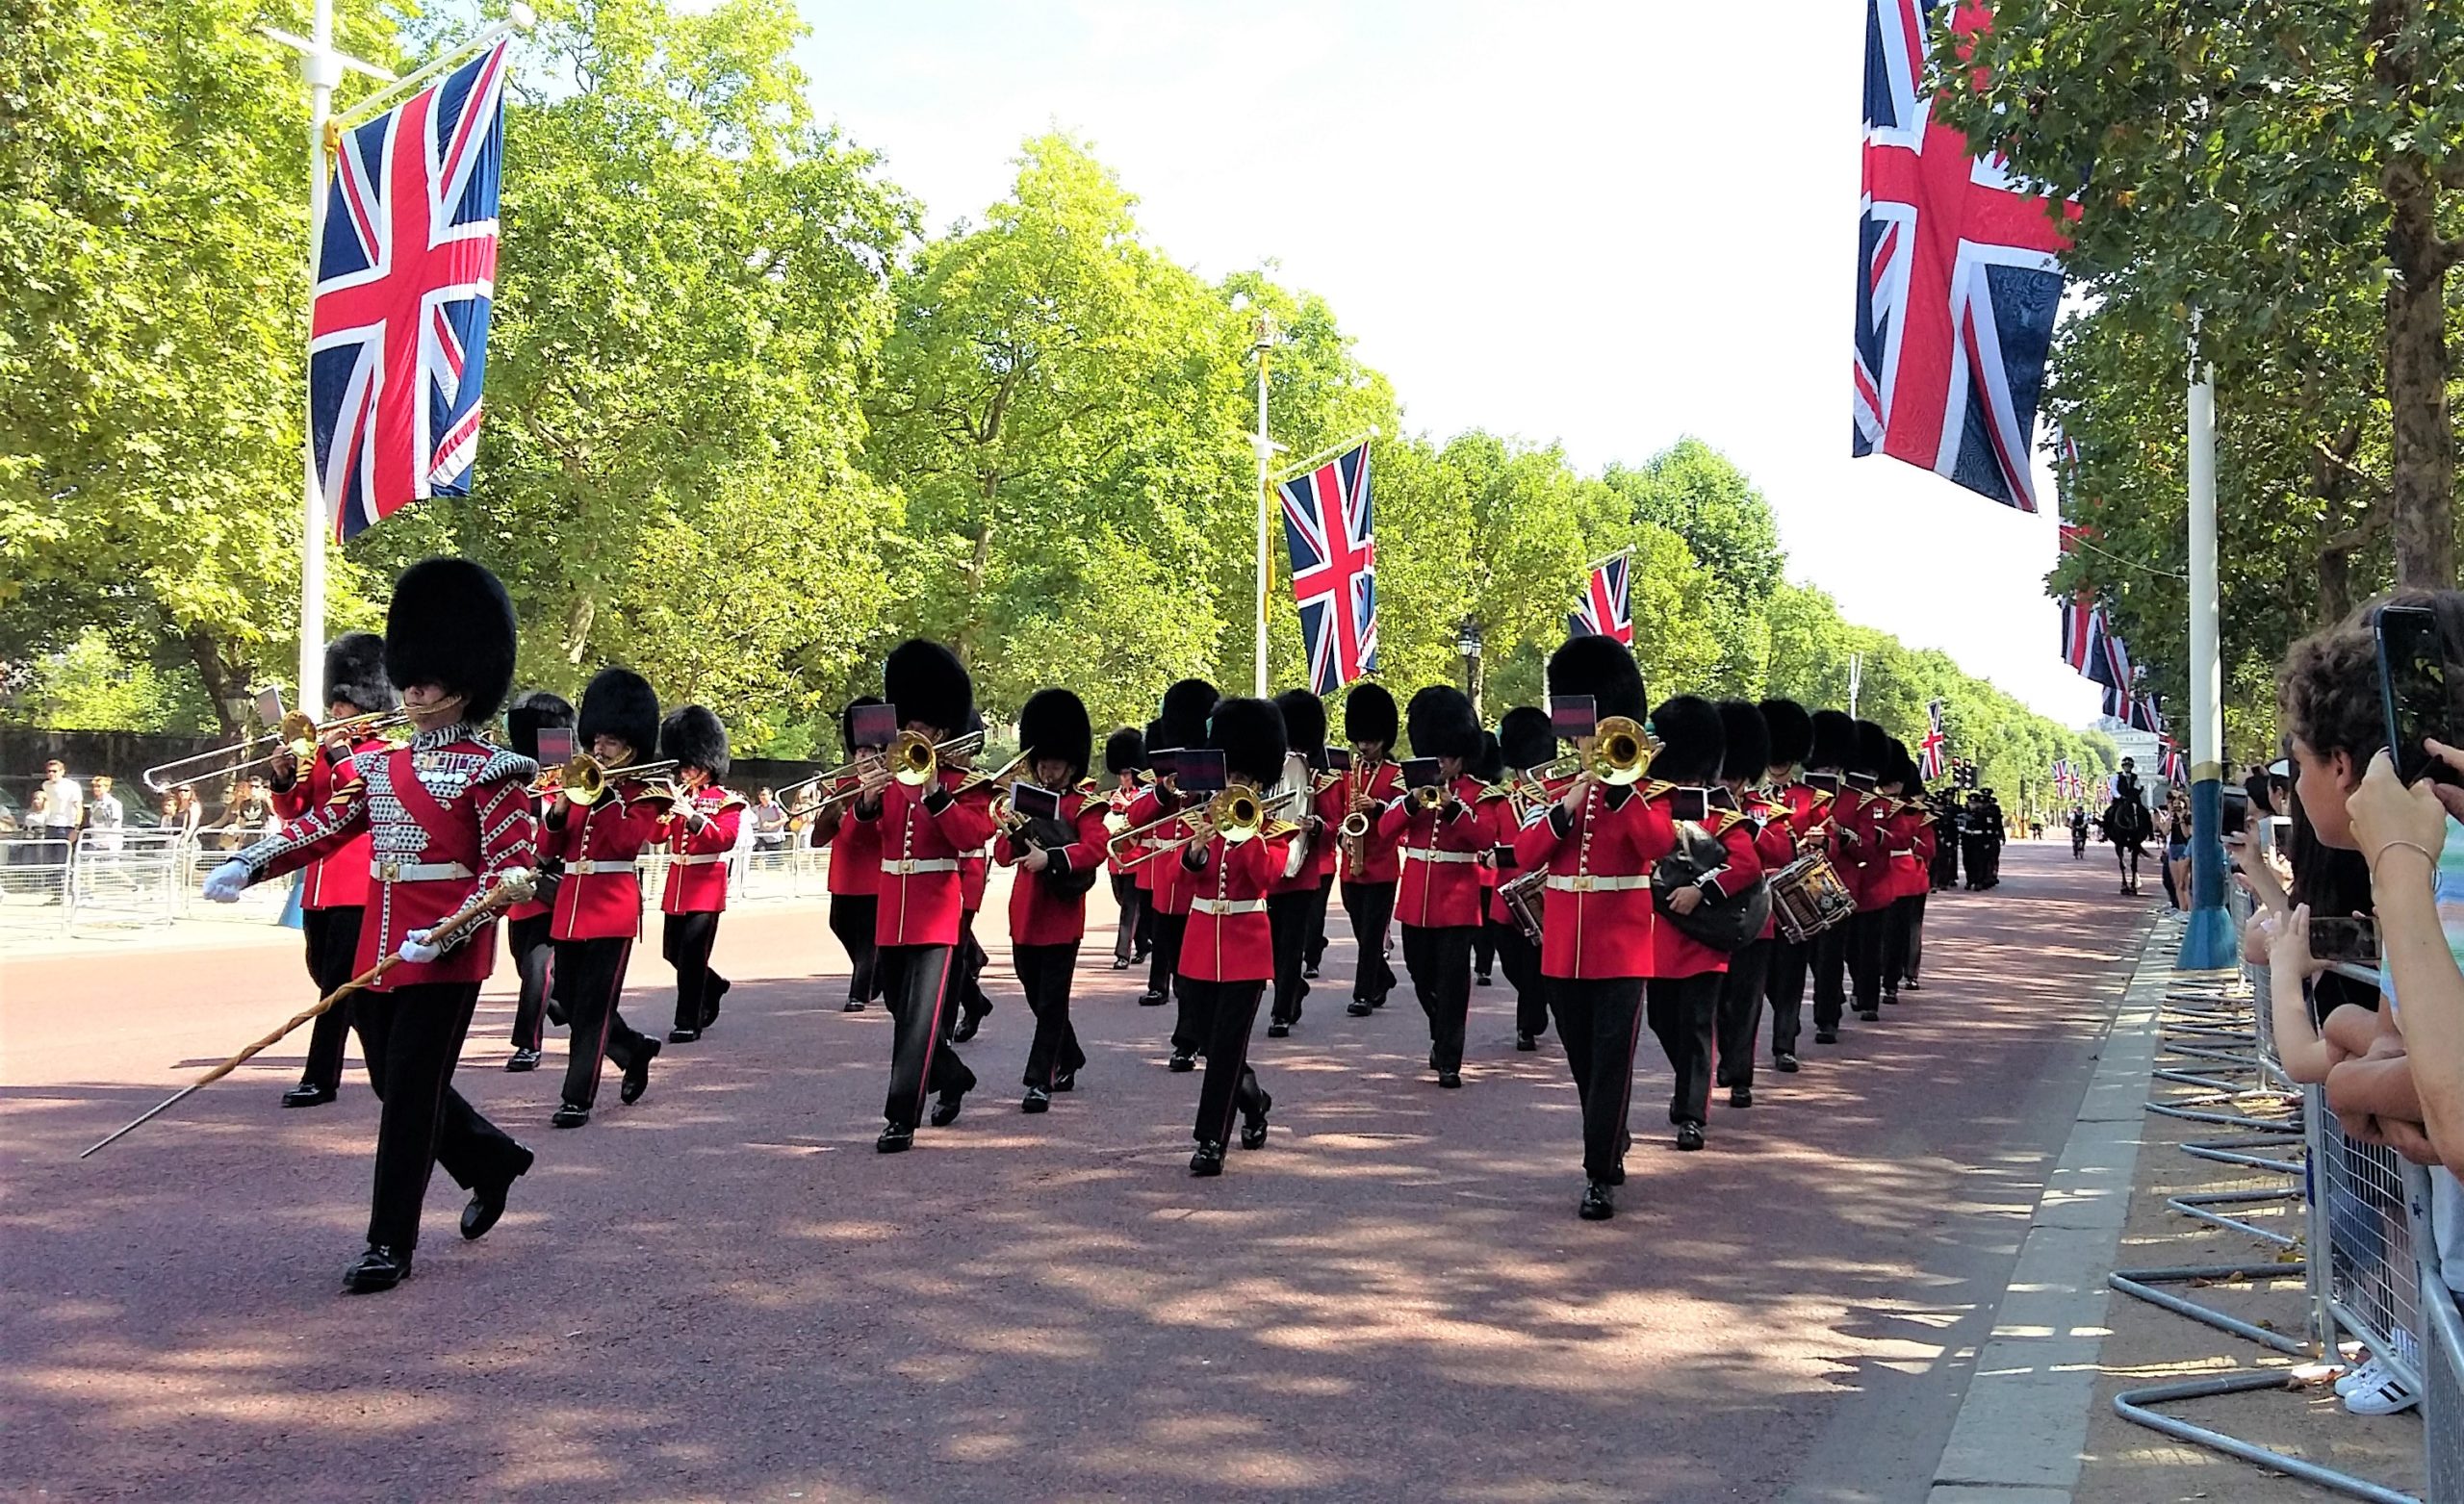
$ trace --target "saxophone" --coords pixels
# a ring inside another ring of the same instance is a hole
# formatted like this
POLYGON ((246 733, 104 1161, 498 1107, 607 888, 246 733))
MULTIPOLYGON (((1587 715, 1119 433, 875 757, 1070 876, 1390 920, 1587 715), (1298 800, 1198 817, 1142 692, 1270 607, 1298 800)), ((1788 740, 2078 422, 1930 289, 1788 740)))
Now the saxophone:
MULTIPOLYGON (((1370 828, 1368 814, 1353 807, 1360 797, 1357 769, 1346 773, 1345 804, 1347 812, 1340 828, 1342 860, 1347 878, 1357 881, 1355 874, 1366 862, 1366 843, 1370 828)), ((1371 772, 1373 777, 1375 770, 1373 763, 1371 772)))

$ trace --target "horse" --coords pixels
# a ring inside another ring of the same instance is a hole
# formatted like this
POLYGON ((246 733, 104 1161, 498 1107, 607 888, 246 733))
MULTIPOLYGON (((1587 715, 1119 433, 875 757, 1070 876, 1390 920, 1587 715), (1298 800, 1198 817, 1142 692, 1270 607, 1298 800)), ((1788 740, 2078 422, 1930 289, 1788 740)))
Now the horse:
POLYGON ((2143 844, 2153 832, 2152 816, 2139 797, 2135 785, 2117 793, 2106 809, 2102 823, 2104 837, 2116 846, 2118 868, 2122 879, 2121 891, 2125 896, 2138 894, 2138 865, 2143 844))

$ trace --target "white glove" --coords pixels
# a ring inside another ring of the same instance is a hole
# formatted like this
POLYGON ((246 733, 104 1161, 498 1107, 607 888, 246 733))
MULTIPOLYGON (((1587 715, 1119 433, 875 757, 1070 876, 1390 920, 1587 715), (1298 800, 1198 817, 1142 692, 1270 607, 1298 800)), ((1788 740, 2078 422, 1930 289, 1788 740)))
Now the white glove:
POLYGON ((203 886, 203 896, 213 903, 229 904, 237 902, 251 880, 252 873, 247 864, 235 858, 220 864, 210 874, 203 886))
POLYGON ((415 930, 407 932, 398 952, 398 958, 405 963, 424 964, 436 961, 443 953, 443 948, 427 943, 432 931, 428 930, 415 930))

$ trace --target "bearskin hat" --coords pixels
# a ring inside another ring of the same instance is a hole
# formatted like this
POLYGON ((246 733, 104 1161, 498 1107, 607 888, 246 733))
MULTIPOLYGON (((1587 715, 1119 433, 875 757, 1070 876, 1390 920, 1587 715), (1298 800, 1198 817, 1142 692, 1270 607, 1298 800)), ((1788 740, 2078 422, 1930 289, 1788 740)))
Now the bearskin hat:
POLYGON ((1358 744, 1367 743, 1392 748, 1399 729, 1398 708, 1391 693, 1373 681, 1363 681, 1352 686, 1347 695, 1344 707, 1344 736, 1347 743, 1358 744))
POLYGON ((688 704, 672 711, 660 724, 658 733, 659 758, 676 760, 680 766, 704 769, 713 779, 725 777, 730 766, 730 743, 725 727, 713 711, 697 704, 688 704))
POLYGON ((1215 686, 1203 679, 1187 678, 1175 682, 1167 689, 1161 703, 1159 721, 1167 740, 1159 745, 1176 748, 1197 748, 1206 745, 1207 721, 1220 698, 1215 686))
POLYGON ((1623 716, 1641 721, 1647 713, 1648 693, 1641 671, 1628 649, 1612 637, 1591 634, 1570 638, 1551 657, 1547 671, 1547 687, 1552 698, 1592 696, 1598 717, 1623 716))
POLYGON ((337 638, 326 647, 323 666, 324 702, 346 701, 361 713, 386 712, 398 707, 398 695, 385 677, 383 640, 372 632, 351 632, 337 638))
POLYGON ((973 708, 971 680, 965 668, 947 647, 925 638, 906 639, 890 650, 884 667, 885 696, 896 707, 901 727, 922 724, 947 735, 962 732, 973 708))
POLYGON ((1717 704, 1724 739, 1721 777, 1752 783, 1761 779, 1771 764, 1771 737, 1762 713, 1755 703, 1739 700, 1724 700, 1717 704))
POLYGON ((842 709, 838 717, 843 756, 851 761, 859 754, 854 733, 855 712, 861 708, 886 703, 880 696, 860 695, 851 700, 842 709))
POLYGON ((575 710, 571 703, 552 692, 534 690, 518 697, 507 711, 507 727, 512 749, 523 756, 537 760, 540 756, 538 738, 540 730, 551 728, 571 728, 575 724, 575 710))
POLYGON ((439 555, 413 564, 396 580, 382 645, 385 676, 397 690, 430 682, 463 697, 462 720, 475 724, 492 720, 510 688, 515 663, 516 625, 511 601, 499 579, 482 566, 464 558, 439 555))
POLYGON ((1034 763, 1047 758, 1062 759, 1070 766, 1069 781, 1073 784, 1086 776, 1091 744, 1091 722, 1083 701, 1066 688, 1047 688, 1031 695, 1019 711, 1018 726, 1020 751, 1028 756, 1030 772, 1034 763))
POLYGON ((580 706, 576 740, 585 752, 600 735, 610 735, 629 745, 637 760, 650 760, 658 742, 660 715, 656 694, 645 678, 627 668, 611 667, 601 670, 586 687, 580 706))
POLYGON ((1922 790, 1923 776, 1914 759, 1904 743, 1895 738, 1892 741, 1892 763, 1895 771, 1888 780, 1900 783, 1904 795, 1922 790))
POLYGON ((1856 735, 1855 750, 1848 767, 1851 771, 1878 777, 1886 772, 1889 757, 1890 738, 1878 724, 1869 720, 1859 719, 1855 722, 1856 735))
POLYGON ((1122 727, 1109 734, 1105 745, 1104 759, 1106 773, 1113 775, 1137 772, 1146 767, 1145 738, 1136 727, 1122 727))
POLYGON ((1227 776, 1245 777, 1262 789, 1271 786, 1282 777, 1287 748, 1282 715, 1271 701, 1242 697, 1219 701, 1207 724, 1204 745, 1223 752, 1227 776))
POLYGON ((1811 746, 1813 737, 1811 719, 1803 706, 1792 700, 1773 698, 1763 700, 1758 706, 1768 734, 1768 766, 1789 766, 1803 763, 1811 746))
POLYGON ((1650 767, 1650 777, 1689 783, 1708 782, 1720 773, 1725 745, 1721 711, 1709 701, 1693 695, 1680 695, 1663 701, 1651 712, 1650 732, 1661 745, 1650 767))
POLYGON ((1814 710, 1810 719, 1810 745, 1804 763, 1810 769, 1845 771, 1855 758, 1858 737, 1856 721, 1837 709, 1814 710))
POLYGON ((1294 688, 1274 696, 1274 701, 1284 720, 1289 752, 1300 753, 1313 768, 1322 769, 1325 761, 1326 715, 1323 701, 1307 689, 1294 688))
POLYGON ((1534 706, 1518 706, 1507 711, 1502 721, 1498 734, 1504 764, 1520 771, 1540 766, 1553 760, 1556 753, 1556 738, 1548 713, 1534 706))
POLYGON ((1486 784, 1494 784, 1502 780, 1505 772, 1502 747, 1498 734, 1484 729, 1481 733, 1481 751, 1466 769, 1472 777, 1486 784))
POLYGON ((1461 691, 1446 685, 1431 685, 1415 692, 1406 708, 1406 727, 1414 755, 1452 757, 1468 762, 1479 754, 1481 728, 1469 698, 1461 691))

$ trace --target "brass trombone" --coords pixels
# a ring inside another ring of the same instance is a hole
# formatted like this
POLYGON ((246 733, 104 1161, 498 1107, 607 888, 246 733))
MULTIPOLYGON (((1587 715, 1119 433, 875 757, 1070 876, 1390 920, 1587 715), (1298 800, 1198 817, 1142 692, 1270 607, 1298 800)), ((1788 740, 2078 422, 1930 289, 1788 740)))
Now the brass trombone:
POLYGON ((544 779, 533 788, 538 793, 562 796, 570 803, 587 807, 603 796, 609 783, 622 780, 645 780, 653 774, 669 773, 680 766, 678 759, 669 759, 645 763, 627 763, 609 767, 588 752, 577 752, 556 770, 553 783, 544 779))
POLYGON ((318 746, 339 734, 356 738, 409 724, 409 712, 398 708, 320 723, 303 711, 294 710, 283 715, 277 729, 144 769, 140 777, 151 791, 161 794, 184 782, 195 782, 220 776, 232 776, 262 763, 267 763, 286 750, 302 763, 314 755, 318 746))
POLYGON ((1115 836, 1108 844, 1108 854, 1128 869, 1179 851, 1219 832, 1229 844, 1240 844, 1262 834, 1271 836, 1289 833, 1298 828, 1276 816, 1306 796, 1304 790, 1295 789, 1265 799, 1247 785, 1234 785, 1213 796, 1203 810, 1168 817, 1115 836), (1125 844, 1176 819, 1188 819, 1192 829, 1154 848, 1124 855, 1125 844))
POLYGON ((1590 754, 1591 768, 1601 781, 1612 786, 1630 785, 1642 779, 1648 761, 1661 746, 1641 724, 1630 717, 1613 716, 1602 719, 1597 726, 1590 754))
POLYGON ((969 755, 982 749, 984 735, 979 730, 937 743, 913 730, 902 730, 891 746, 886 756, 887 765, 898 781, 915 787, 929 784, 937 778, 939 760, 969 755))

